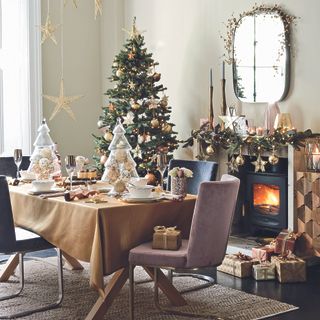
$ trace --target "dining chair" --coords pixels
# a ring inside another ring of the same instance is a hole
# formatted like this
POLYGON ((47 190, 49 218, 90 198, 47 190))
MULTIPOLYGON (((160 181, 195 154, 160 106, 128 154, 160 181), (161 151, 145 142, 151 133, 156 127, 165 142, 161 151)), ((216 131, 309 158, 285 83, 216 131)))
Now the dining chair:
MULTIPOLYGON (((3 175, 14 177, 16 177, 17 170, 16 165, 14 161, 13 157, 0 157, 0 174, 3 175)), ((27 170, 30 164, 30 157, 28 156, 24 156, 23 155, 21 164, 20 166, 20 170, 27 170)))
MULTIPOLYGON (((1 175, 0 178, 0 253, 7 254, 18 253, 19 257, 20 277, 19 276, 20 288, 14 293, 0 297, 0 301, 10 299, 18 296, 24 288, 24 256, 27 252, 31 252, 54 248, 54 245, 48 242, 40 236, 28 230, 19 227, 15 227, 14 224, 11 204, 9 190, 6 177, 1 175)), ((63 299, 63 283, 62 260, 62 255, 60 249, 57 248, 58 268, 58 298, 56 302, 40 307, 31 309, 14 314, 8 315, 0 315, 0 319, 11 319, 26 316, 38 312, 47 310, 58 307, 61 303, 63 299)))
POLYGON ((142 244, 130 250, 129 257, 130 313, 130 319, 134 320, 134 267, 138 265, 141 266, 146 266, 154 268, 154 298, 156 307, 161 311, 167 311, 160 306, 158 298, 158 278, 159 268, 175 270, 196 270, 200 268, 219 266, 222 262, 226 252, 227 244, 238 194, 240 182, 238 178, 225 174, 220 181, 206 182, 201 183, 197 200, 195 206, 191 227, 189 240, 182 240, 182 245, 178 251, 152 249, 152 242, 142 244))
MULTIPOLYGON (((210 161, 183 160, 179 159, 171 159, 169 163, 168 170, 170 170, 175 167, 184 167, 191 170, 193 173, 193 178, 187 180, 187 193, 197 195, 201 183, 205 181, 212 181, 216 180, 216 178, 218 167, 218 163, 210 161)), ((171 189, 171 178, 172 177, 168 176, 167 190, 170 191, 171 189)))

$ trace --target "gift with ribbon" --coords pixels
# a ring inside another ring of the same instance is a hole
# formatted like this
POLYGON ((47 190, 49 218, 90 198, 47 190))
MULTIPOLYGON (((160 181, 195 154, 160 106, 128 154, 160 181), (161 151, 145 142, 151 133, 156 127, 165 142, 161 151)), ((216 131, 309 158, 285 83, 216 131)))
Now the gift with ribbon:
POLYGON ((172 227, 159 226, 155 226, 154 229, 152 248, 155 249, 174 250, 178 250, 181 246, 182 241, 181 236, 181 231, 176 229, 176 226, 172 227))
POLYGON ((288 252, 294 252, 295 243, 297 239, 300 235, 289 230, 285 229, 283 229, 276 238, 275 248, 274 252, 283 255, 287 253, 288 252))
POLYGON ((240 252, 236 254, 230 254, 226 255, 221 265, 217 267, 217 270, 225 273, 233 275, 237 277, 243 278, 250 277, 252 273, 252 265, 258 263, 258 261, 253 259, 249 256, 245 255, 240 252))
POLYGON ((275 279, 275 265, 272 263, 268 262, 264 262, 259 264, 253 265, 252 274, 254 279, 259 281, 262 280, 271 280, 275 279))
POLYGON ((271 262, 275 264, 277 278, 280 283, 302 282, 306 282, 306 265, 305 261, 297 257, 289 251, 285 254, 280 256, 271 256, 271 262))
POLYGON ((270 261, 272 255, 275 254, 274 249, 275 251, 275 247, 269 244, 261 247, 256 247, 252 248, 252 258, 256 259, 262 262, 269 261, 270 261))

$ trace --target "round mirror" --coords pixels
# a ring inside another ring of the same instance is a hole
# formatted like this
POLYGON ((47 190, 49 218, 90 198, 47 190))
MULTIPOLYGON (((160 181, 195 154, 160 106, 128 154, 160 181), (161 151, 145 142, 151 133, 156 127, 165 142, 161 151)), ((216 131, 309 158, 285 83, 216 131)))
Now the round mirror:
POLYGON ((277 12, 260 12, 243 16, 239 21, 235 29, 233 43, 233 74, 234 90, 236 95, 241 101, 250 103, 263 102, 274 102, 282 100, 286 97, 289 89, 290 75, 290 57, 288 28, 286 28, 282 18, 277 12))

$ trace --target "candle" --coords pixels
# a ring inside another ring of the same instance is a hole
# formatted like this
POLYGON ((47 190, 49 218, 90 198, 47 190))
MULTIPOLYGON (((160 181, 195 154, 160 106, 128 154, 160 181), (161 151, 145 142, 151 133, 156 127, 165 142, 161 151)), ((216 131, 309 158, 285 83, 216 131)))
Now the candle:
POLYGON ((223 61, 222 64, 222 78, 224 81, 225 77, 225 61, 223 61))
POLYGON ((210 87, 213 87, 213 81, 212 68, 210 68, 210 87))
POLYGON ((258 136, 262 136, 264 131, 262 127, 257 127, 256 130, 256 135, 258 136))

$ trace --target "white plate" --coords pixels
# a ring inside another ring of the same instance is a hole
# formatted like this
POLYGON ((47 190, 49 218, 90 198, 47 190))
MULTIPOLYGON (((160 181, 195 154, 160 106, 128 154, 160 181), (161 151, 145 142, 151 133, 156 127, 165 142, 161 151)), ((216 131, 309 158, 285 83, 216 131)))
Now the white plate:
POLYGON ((153 194, 149 197, 146 198, 136 197, 130 194, 126 194, 122 197, 122 201, 123 200, 127 202, 150 202, 159 201, 162 197, 161 195, 153 194))
POLYGON ((45 191, 40 191, 35 189, 31 189, 28 193, 28 194, 33 195, 47 194, 61 192, 66 191, 62 188, 55 188, 45 191))

